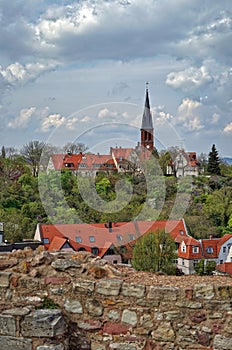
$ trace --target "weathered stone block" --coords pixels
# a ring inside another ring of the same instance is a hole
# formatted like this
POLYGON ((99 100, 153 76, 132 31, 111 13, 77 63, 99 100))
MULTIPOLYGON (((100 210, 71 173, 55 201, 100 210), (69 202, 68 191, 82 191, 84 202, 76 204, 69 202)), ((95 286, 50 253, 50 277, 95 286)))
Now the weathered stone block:
POLYGON ((232 297, 232 286, 218 286, 217 289, 217 293, 220 299, 231 299, 232 297))
POLYGON ((179 294, 180 290, 179 288, 169 286, 165 287, 157 286, 150 286, 148 292, 148 296, 147 294, 148 299, 154 299, 160 301, 166 301, 164 302, 171 301, 176 301, 179 294))
POLYGON ((121 294, 124 296, 140 298, 144 297, 145 293, 145 285, 135 284, 123 283, 122 286, 121 294))
POLYGON ((116 321, 120 319, 120 315, 119 311, 115 310, 109 310, 106 315, 106 317, 110 320, 116 321))
POLYGON ((32 340, 30 339, 18 338, 3 336, 1 336, 0 342, 0 346, 1 350, 17 349, 18 350, 32 350, 32 340))
POLYGON ((52 309, 54 310, 43 309, 45 310, 37 310, 28 315, 24 319, 21 324, 21 334, 25 337, 51 337, 55 336, 62 335, 66 332, 66 325, 63 317, 60 310, 52 309))
POLYGON ((210 300, 212 301, 205 302, 205 305, 206 309, 217 311, 228 311, 232 310, 232 306, 230 302, 226 301, 214 300, 210 300))
POLYGON ((5 288, 9 287, 10 283, 10 276, 13 274, 10 272, 0 272, 0 287, 5 288))
POLYGON ((130 325, 135 326, 137 325, 137 316, 136 312, 128 310, 123 310, 122 317, 122 322, 130 325))
POLYGON ((67 299, 65 302, 64 306, 66 311, 70 312, 71 313, 82 314, 83 312, 83 308, 81 302, 77 300, 67 299))
POLYGON ((97 293, 105 295, 118 296, 119 294, 122 283, 122 280, 112 279, 108 279, 106 280, 102 280, 96 283, 96 291, 97 293))
POLYGON ((128 331, 130 326, 119 323, 106 322, 104 325, 103 330, 103 334, 108 334, 115 335, 126 334, 128 331))
POLYGON ((88 313, 93 316, 101 316, 103 313, 103 307, 101 302, 96 299, 88 299, 86 302, 86 306, 85 304, 88 313))
POLYGON ((216 350, 231 350, 232 348, 232 337, 228 338, 221 335, 216 335, 214 339, 213 349, 216 350))
POLYGON ((64 271, 70 268, 81 268, 81 264, 74 260, 72 259, 67 258, 63 259, 58 259, 52 262, 51 265, 54 269, 61 271, 64 271))
POLYGON ((65 284, 70 283, 71 280, 70 277, 66 276, 61 277, 51 276, 49 277, 45 277, 44 281, 46 285, 47 284, 65 284))
POLYGON ((53 345, 43 345, 36 347, 36 350, 64 350, 64 345, 62 344, 55 344, 53 345))
POLYGON ((5 310, 1 313, 5 315, 18 316, 24 316, 30 313, 30 310, 28 308, 24 307, 20 308, 14 308, 6 310, 5 310))
POLYGON ((19 284, 20 288, 26 289, 28 291, 36 291, 40 290, 40 280, 34 278, 28 277, 21 277, 19 280, 19 284))
POLYGON ((116 350, 137 350, 137 349, 136 345, 132 344, 118 343, 112 343, 111 345, 110 343, 109 349, 116 350))
POLYGON ((83 293, 87 293, 91 294, 94 290, 95 286, 95 282, 86 280, 81 280, 73 283, 73 288, 74 292, 83 293))
POLYGON ((92 320, 86 320, 80 321, 78 322, 78 326, 80 329, 87 330, 87 331, 100 329, 102 327, 102 323, 98 320, 90 319, 92 320))
POLYGON ((106 347, 105 346, 101 344, 96 342, 92 342, 91 345, 91 350, 106 350, 106 347))
POLYGON ((208 300, 213 299, 215 294, 214 290, 214 286, 209 284, 196 284, 194 287, 194 291, 196 298, 200 298, 208 300))
POLYGON ((0 315, 0 335, 11 336, 15 336, 16 334, 16 324, 15 319, 13 316, 7 315, 0 315))
POLYGON ((175 333, 170 322, 164 322, 160 324, 157 329, 152 332, 152 338, 158 341, 171 342, 173 342, 175 339, 175 333))

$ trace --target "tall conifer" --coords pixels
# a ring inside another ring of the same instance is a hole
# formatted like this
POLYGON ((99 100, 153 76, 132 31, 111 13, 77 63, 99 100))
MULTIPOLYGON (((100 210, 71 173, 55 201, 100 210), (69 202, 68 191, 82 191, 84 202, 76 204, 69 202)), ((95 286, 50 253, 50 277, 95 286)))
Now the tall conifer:
POLYGON ((218 155, 218 151, 216 149, 215 143, 214 145, 213 143, 211 151, 209 153, 208 160, 207 171, 209 174, 220 175, 221 171, 220 170, 220 159, 218 155))

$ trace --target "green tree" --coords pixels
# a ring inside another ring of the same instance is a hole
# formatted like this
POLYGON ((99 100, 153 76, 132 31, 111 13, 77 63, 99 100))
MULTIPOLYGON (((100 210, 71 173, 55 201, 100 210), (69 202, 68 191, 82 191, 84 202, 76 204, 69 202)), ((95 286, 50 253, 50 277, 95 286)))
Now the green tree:
POLYGON ((39 168, 40 161, 43 150, 45 146, 45 144, 44 142, 34 141, 30 141, 29 143, 24 145, 21 150, 20 152, 28 163, 29 164, 30 164, 32 168, 33 176, 38 176, 39 168))
POLYGON ((218 155, 218 151, 216 149, 215 143, 214 145, 213 143, 211 151, 209 153, 208 160, 207 171, 209 174, 220 175, 221 171, 220 170, 220 159, 218 155))
POLYGON ((214 261, 207 261, 205 264, 205 259, 202 259, 196 264, 195 269, 196 273, 201 276, 208 275, 212 275, 214 270, 215 270, 216 264, 216 262, 214 261))
POLYGON ((170 235, 163 230, 158 230, 155 232, 151 232, 147 233, 138 239, 133 249, 132 266, 137 270, 147 271, 154 272, 163 272, 169 274, 175 274, 176 268, 174 263, 174 259, 176 259, 176 251, 175 244, 170 235))

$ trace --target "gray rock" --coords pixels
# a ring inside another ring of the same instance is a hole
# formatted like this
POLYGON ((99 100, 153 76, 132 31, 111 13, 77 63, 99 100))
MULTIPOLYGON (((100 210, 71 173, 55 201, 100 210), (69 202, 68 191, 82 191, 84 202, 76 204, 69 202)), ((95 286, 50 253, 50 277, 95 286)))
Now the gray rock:
POLYGON ((214 339, 213 349, 216 350, 231 350, 232 348, 232 337, 228 338, 221 335, 216 335, 214 339))
POLYGON ((137 325, 137 316, 136 312, 128 310, 124 310, 122 314, 122 322, 130 325, 135 326, 137 325))
POLYGON ((9 315, 0 315, 0 335, 11 336, 15 336, 16 334, 16 325, 15 318, 9 315))
POLYGON ((119 294, 122 283, 122 280, 112 279, 108 279, 106 280, 102 280, 96 283, 96 292, 100 294, 114 296, 118 296, 119 294))
POLYGON ((1 350, 17 349, 18 350, 32 350, 32 340, 30 339, 18 338, 3 336, 1 336, 0 345, 1 350))
POLYGON ((43 310, 37 310, 26 316, 25 317, 21 324, 21 334, 25 337, 33 337, 36 335, 36 337, 51 337, 65 334, 66 329, 66 325, 63 317, 60 310, 54 309, 51 310, 45 309, 43 310), (35 332, 36 329, 36 333, 35 332))
POLYGON ((72 259, 67 258, 65 259, 58 259, 52 262, 51 265, 54 269, 58 270, 63 271, 70 268, 79 268, 81 267, 80 263, 79 263, 72 259))

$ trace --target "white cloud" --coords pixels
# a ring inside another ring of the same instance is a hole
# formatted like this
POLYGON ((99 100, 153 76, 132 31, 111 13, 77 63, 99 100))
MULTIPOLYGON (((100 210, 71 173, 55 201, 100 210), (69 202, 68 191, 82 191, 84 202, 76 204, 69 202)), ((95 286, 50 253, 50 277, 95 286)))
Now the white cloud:
POLYGON ((25 128, 28 124, 31 119, 32 115, 35 113, 36 109, 35 107, 33 107, 26 109, 22 109, 20 112, 19 116, 14 119, 14 120, 9 122, 8 125, 9 128, 14 128, 12 129, 21 128, 25 128))
POLYGON ((231 122, 224 128, 224 132, 227 133, 232 133, 232 122, 231 122))
POLYGON ((179 125, 183 127, 183 126, 189 131, 198 131, 203 128, 204 128, 204 126, 201 121, 199 113, 199 109, 202 105, 200 102, 192 100, 188 98, 185 98, 180 105, 177 110, 177 116, 173 119, 175 124, 179 125))
POLYGON ((55 128, 60 126, 64 124, 65 122, 65 118, 59 114, 51 114, 44 118, 41 124, 41 131, 46 132, 50 130, 51 128, 55 127, 55 128))
POLYGON ((205 66, 201 66, 200 68, 192 67, 188 68, 183 71, 179 72, 172 72, 168 74, 166 81, 167 85, 168 85, 176 89, 180 88, 184 91, 190 91, 198 88, 211 82, 212 82, 213 78, 208 70, 209 69, 205 66))

